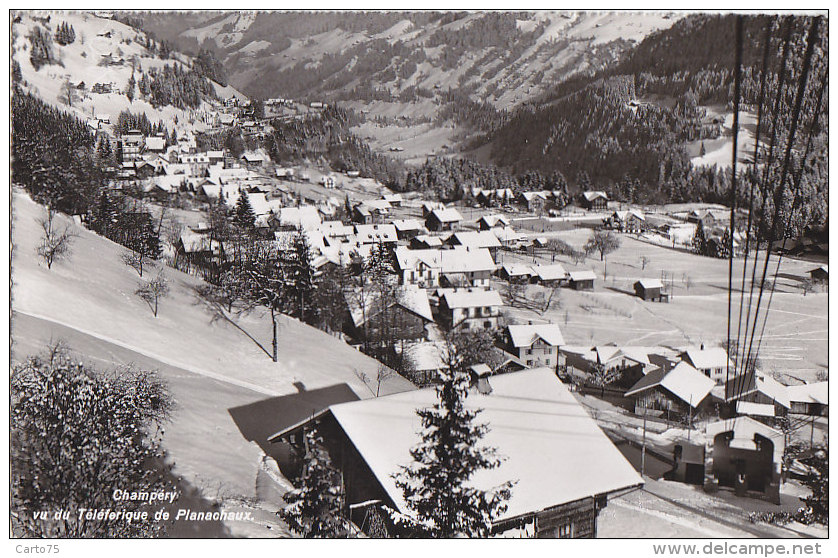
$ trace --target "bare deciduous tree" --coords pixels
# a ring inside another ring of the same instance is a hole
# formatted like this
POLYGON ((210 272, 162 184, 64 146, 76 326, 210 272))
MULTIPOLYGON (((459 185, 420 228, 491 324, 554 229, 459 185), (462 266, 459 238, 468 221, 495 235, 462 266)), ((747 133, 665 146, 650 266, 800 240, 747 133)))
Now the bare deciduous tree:
POLYGON ((168 281, 162 272, 149 282, 141 282, 135 294, 145 301, 153 311, 154 317, 157 317, 159 300, 168 296, 169 290, 168 281))
POLYGON ((42 228, 43 232, 40 245, 38 246, 37 253, 50 269, 53 263, 69 256, 72 242, 77 235, 74 233, 69 225, 59 228, 56 222, 56 211, 52 209, 47 209, 47 216, 38 220, 42 228))
POLYGON ((363 371, 356 371, 355 374, 365 385, 375 397, 379 397, 382 384, 391 377, 395 375, 395 372, 383 364, 379 363, 375 376, 372 378, 363 371))
POLYGON ((70 107, 74 107, 74 102, 78 100, 78 96, 76 88, 71 82, 69 78, 64 81, 61 87, 61 100, 66 103, 70 107))
POLYGON ((134 269, 139 275, 141 277, 143 276, 144 268, 147 258, 141 253, 130 250, 126 250, 121 255, 121 260, 125 265, 134 269))

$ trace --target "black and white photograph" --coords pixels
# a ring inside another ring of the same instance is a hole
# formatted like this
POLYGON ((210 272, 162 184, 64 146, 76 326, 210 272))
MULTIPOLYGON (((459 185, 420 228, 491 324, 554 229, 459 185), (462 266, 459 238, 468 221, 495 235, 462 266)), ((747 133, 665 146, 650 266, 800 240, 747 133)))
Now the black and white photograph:
POLYGON ((614 9, 412 6, 323 8, 300 3, 255 7, 107 5, 107 9, 9 9, 9 549, 16 554, 140 555, 211 550, 207 540, 235 539, 269 553, 388 552, 377 539, 506 539, 597 539, 523 548, 546 553, 614 552, 631 556, 823 554, 828 547, 829 12, 798 9, 614 9), (367 539, 344 546, 264 546, 274 539, 367 539), (135 547, 130 539, 167 539, 135 547))

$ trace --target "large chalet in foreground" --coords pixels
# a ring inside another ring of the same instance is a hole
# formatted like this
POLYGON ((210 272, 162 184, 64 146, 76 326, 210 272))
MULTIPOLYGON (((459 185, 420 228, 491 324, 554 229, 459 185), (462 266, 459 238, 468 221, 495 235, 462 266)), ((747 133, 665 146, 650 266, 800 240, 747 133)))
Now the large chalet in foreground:
MULTIPOLYGON (((506 458, 498 468, 479 472, 474 479, 475 486, 488 490, 507 481, 516 481, 506 510, 492 525, 497 536, 575 537, 584 538, 596 536, 598 514, 607 504, 610 495, 643 485, 643 480, 557 377, 553 368, 537 368, 488 378, 481 389, 471 390, 464 404, 468 410, 482 409, 477 421, 490 426, 483 443, 496 449, 506 458)), ((421 422, 415 411, 435 405, 437 399, 434 389, 428 388, 361 401, 333 405, 310 419, 278 433, 269 439, 274 442, 290 440, 315 421, 335 464, 340 468, 346 495, 346 505, 356 525, 369 524, 368 517, 383 505, 411 515, 393 476, 412 461, 410 449, 420 443, 421 422)), ((390 535, 399 535, 398 527, 388 523, 390 535)))

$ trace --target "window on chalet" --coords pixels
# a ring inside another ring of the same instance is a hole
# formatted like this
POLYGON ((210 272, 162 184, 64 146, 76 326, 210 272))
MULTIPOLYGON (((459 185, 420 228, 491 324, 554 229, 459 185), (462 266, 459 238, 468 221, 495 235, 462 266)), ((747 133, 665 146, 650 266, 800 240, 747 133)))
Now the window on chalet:
POLYGON ((573 524, 571 523, 566 524, 562 525, 557 528, 557 538, 573 538, 573 524))

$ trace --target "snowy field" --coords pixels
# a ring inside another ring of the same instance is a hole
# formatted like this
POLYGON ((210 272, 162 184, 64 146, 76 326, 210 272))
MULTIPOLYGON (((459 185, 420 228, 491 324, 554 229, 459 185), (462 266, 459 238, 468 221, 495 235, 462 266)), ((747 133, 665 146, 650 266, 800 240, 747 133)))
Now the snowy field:
MULTIPOLYGON (((621 234, 621 247, 601 263, 597 254, 577 265, 566 257, 557 256, 555 260, 567 269, 592 269, 597 275, 594 292, 579 292, 564 288, 560 291, 560 306, 542 314, 534 309, 507 306, 503 309, 511 320, 548 320, 560 324, 566 341, 570 344, 604 344, 608 343, 650 345, 660 344, 678 347, 703 343, 713 347, 725 340, 727 332, 728 280, 728 262, 658 246, 621 234), (663 270, 673 278, 673 296, 669 304, 645 302, 634 296, 633 283, 640 278, 660 278, 663 270), (645 270, 640 257, 649 258, 645 270), (607 279, 601 279, 607 266, 607 279)), ((825 291, 803 294, 799 280, 819 264, 784 257, 770 309, 760 352, 761 368, 789 384, 815 380, 818 373, 828 368, 828 295, 825 291)), ((553 234, 574 246, 581 247, 590 235, 590 230, 578 229, 553 234)), ((498 263, 533 263, 533 257, 519 253, 499 252, 498 263)), ((743 259, 734 259, 734 289, 741 288, 743 259)), ((753 257, 748 263, 744 312, 746 317, 753 257)), ((732 314, 735 333, 739 315, 739 294, 734 297, 732 314)), ((539 252, 537 260, 544 263, 552 261, 550 254, 539 252)), ((538 286, 529 286, 528 298, 545 289, 538 286)), ((776 263, 776 256, 772 256, 769 271, 772 276, 776 263)), ((504 283, 497 280, 494 287, 503 292, 504 283)), ((761 307, 765 308, 769 294, 765 292, 761 307)), ((757 270, 761 272, 764 260, 760 258, 757 270)), ((753 297, 755 306, 759 288, 753 297)))

